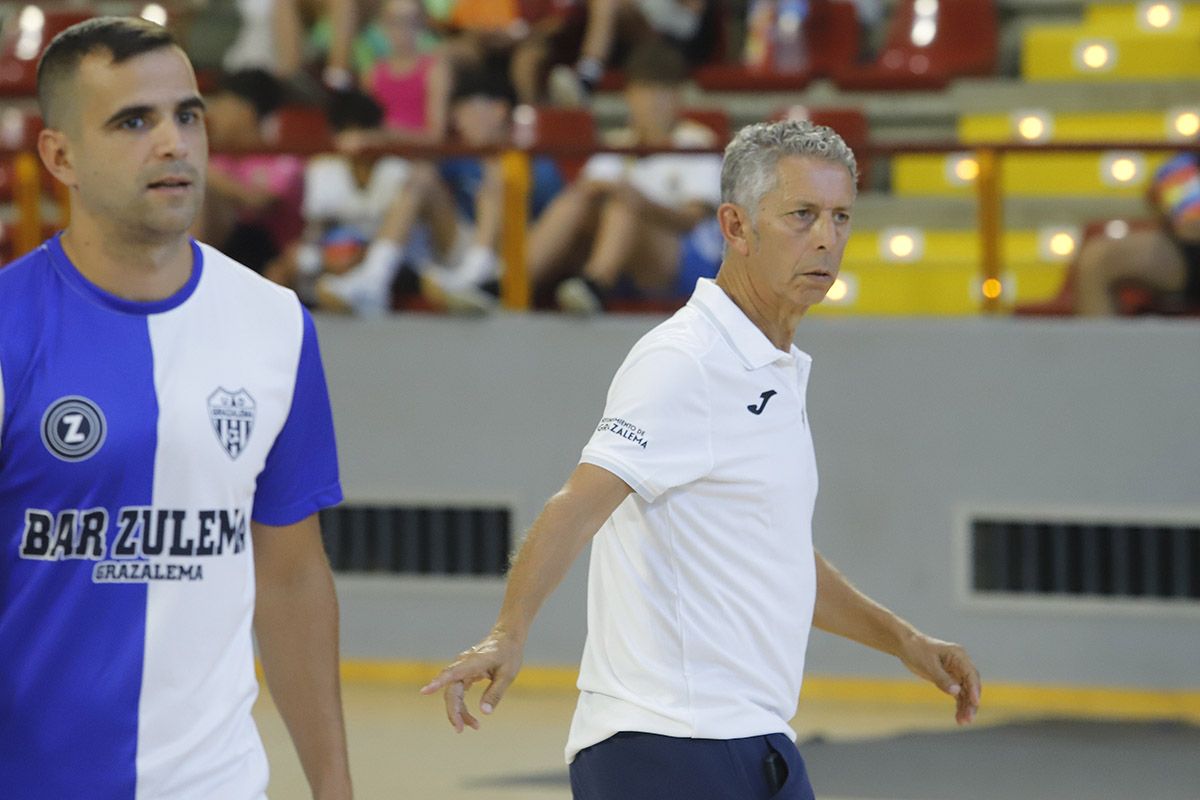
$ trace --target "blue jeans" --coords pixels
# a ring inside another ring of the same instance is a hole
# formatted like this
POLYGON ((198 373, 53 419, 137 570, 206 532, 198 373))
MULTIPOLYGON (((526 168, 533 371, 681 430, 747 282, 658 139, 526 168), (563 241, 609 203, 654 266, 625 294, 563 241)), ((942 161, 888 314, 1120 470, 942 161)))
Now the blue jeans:
POLYGON ((788 737, 781 734, 726 740, 676 738, 647 733, 623 732, 579 752, 570 767, 571 786, 574 800, 815 800, 801 754, 788 737), (775 761, 777 773, 783 780, 782 788, 773 789, 769 777, 768 759, 775 761))

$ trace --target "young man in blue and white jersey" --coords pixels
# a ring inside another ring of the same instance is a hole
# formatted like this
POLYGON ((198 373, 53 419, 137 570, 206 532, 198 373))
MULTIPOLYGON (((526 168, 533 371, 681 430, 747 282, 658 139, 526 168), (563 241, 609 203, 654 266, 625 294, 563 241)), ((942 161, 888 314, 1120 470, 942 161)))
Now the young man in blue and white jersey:
POLYGON ((39 64, 38 93, 45 124, 37 149, 48 170, 70 190, 68 229, 0 272, 0 651, 0 795, 25 798, 147 798, 249 800, 265 797, 268 763, 250 712, 257 693, 251 637, 256 633, 266 677, 317 799, 351 797, 338 679, 337 606, 316 512, 341 500, 330 406, 312 321, 293 295, 187 236, 203 196, 207 148, 203 104, 188 60, 163 28, 135 19, 95 18, 67 30, 51 43, 39 64))

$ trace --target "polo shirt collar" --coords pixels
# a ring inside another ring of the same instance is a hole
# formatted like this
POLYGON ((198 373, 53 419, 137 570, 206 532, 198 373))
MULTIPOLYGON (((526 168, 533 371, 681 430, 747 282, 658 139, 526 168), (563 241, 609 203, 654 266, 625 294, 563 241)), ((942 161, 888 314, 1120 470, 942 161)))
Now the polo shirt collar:
POLYGON ((786 362, 807 361, 807 356, 792 343, 787 354, 776 348, 764 334, 712 279, 703 278, 698 280, 696 288, 688 304, 694 307, 714 324, 748 370, 758 369, 781 360, 786 362))

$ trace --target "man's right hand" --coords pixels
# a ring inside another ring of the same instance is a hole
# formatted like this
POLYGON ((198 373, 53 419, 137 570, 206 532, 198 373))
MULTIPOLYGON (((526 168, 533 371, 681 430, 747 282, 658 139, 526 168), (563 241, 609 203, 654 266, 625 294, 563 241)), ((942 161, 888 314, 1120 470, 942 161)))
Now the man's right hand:
POLYGON ((478 644, 462 653, 434 679, 419 691, 427 696, 443 688, 447 718, 456 731, 461 733, 466 725, 477 730, 480 722, 466 709, 465 694, 473 683, 486 679, 491 681, 481 697, 480 710, 485 714, 491 714, 518 673, 523 659, 524 639, 497 626, 478 644))

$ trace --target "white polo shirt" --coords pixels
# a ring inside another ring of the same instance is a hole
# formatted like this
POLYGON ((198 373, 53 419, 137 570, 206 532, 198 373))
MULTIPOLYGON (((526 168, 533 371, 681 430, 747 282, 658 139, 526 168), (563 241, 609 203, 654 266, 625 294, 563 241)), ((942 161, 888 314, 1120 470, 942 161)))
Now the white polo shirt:
POLYGON ((816 591, 811 524, 818 474, 804 405, 811 358, 793 345, 787 354, 777 349, 713 281, 702 279, 687 306, 643 337, 631 351, 613 379, 603 417, 580 459, 613 472, 636 490, 616 510, 593 540, 588 587, 588 632, 578 685, 581 692, 565 752, 569 763, 580 750, 625 730, 681 737, 728 739, 779 732, 795 737, 788 723, 796 711, 816 591))

